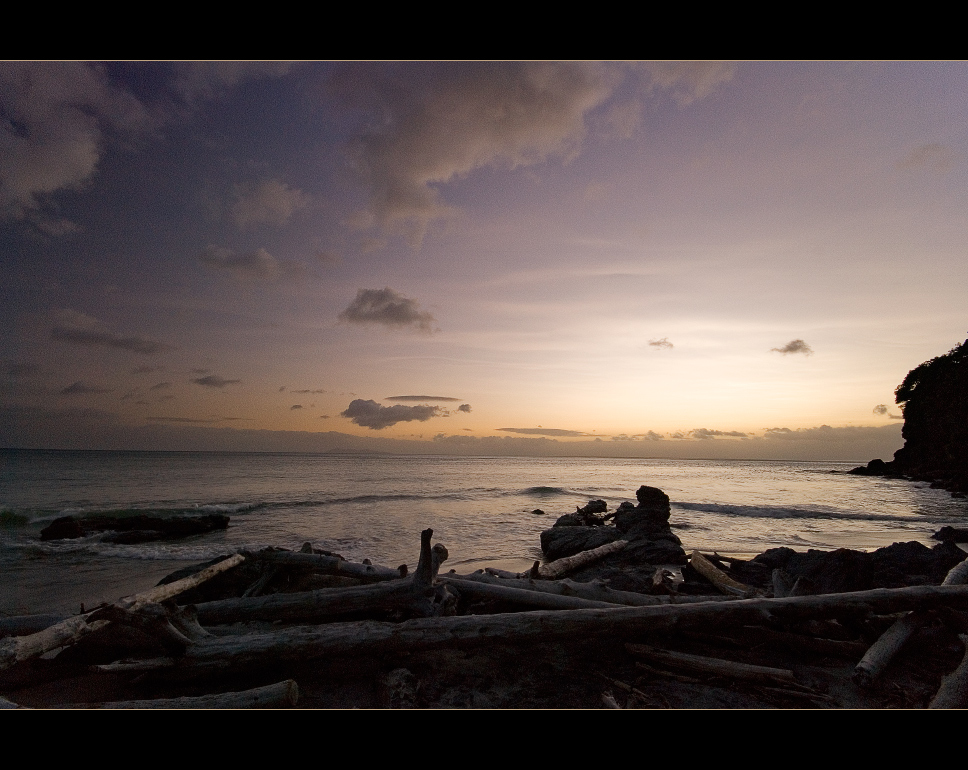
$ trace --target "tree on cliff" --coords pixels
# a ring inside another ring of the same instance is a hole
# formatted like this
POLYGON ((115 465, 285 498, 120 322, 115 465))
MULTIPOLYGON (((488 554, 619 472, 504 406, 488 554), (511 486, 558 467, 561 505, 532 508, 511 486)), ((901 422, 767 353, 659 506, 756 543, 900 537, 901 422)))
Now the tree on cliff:
POLYGON ((911 370, 895 391, 895 402, 901 406, 904 416, 903 434, 905 446, 896 452, 890 470, 907 475, 939 481, 954 492, 968 493, 968 340, 945 354, 930 360, 911 370))

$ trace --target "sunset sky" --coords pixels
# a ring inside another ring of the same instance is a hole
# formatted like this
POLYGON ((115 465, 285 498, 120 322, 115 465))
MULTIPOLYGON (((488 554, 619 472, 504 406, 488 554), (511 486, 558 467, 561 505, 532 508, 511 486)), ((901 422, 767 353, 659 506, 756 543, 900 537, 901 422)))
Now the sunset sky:
POLYGON ((893 391, 911 368, 958 345, 968 333, 968 68, 965 62, 312 62, 96 63, 0 62, 0 318, 0 447, 285 450, 361 449, 408 452, 869 460, 889 456, 903 443, 893 391))

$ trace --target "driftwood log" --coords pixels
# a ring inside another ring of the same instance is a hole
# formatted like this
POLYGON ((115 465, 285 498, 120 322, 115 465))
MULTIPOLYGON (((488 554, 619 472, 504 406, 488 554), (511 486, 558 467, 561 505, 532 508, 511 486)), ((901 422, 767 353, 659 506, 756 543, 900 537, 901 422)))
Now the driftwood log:
POLYGON ((965 648, 965 655, 959 666, 950 674, 944 677, 937 693, 929 705, 930 709, 942 709, 965 708, 968 704, 968 635, 962 634, 958 636, 965 648))
MULTIPOLYGON (((109 620, 92 618, 94 611, 69 618, 38 632, 24 636, 10 637, 0 640, 0 670, 4 670, 20 662, 73 642, 85 635, 105 626, 109 620)), ((117 610, 134 612, 150 604, 161 603, 197 586, 218 574, 239 565, 244 560, 243 556, 236 554, 189 577, 121 599, 112 606, 117 610)))
POLYGON ((697 572, 708 580, 719 590, 726 595, 744 597, 750 597, 762 594, 758 590, 737 581, 727 575, 698 551, 693 551, 690 557, 689 565, 697 572))
MULTIPOLYGON (((906 614, 895 621, 868 650, 855 668, 853 678, 856 684, 863 687, 871 686, 912 637, 930 620, 930 615, 924 612, 906 614)), ((943 581, 942 586, 955 586, 968 584, 968 557, 950 570, 943 581)))
POLYGON ((279 683, 237 692, 230 692, 199 696, 174 698, 63 705, 57 708, 86 709, 252 709, 293 707, 298 703, 299 693, 297 683, 290 679, 279 683))
POLYGON ((624 646, 631 654, 643 657, 651 662, 708 675, 715 675, 748 681, 798 686, 799 684, 791 670, 741 663, 717 658, 664 650, 641 644, 628 643, 624 646))
POLYGON ((546 564, 539 565, 538 574, 542 579, 559 579, 570 573, 601 560, 611 554, 621 551, 629 542, 625 540, 618 540, 595 548, 580 552, 571 556, 565 557, 546 564))
MULTIPOLYGON (((378 582, 371 585, 259 596, 246 596, 196 604, 199 623, 211 625, 253 621, 278 621, 292 623, 324 623, 359 614, 403 610, 420 617, 428 617, 441 613, 446 603, 440 595, 440 589, 434 585, 440 565, 447 557, 446 549, 440 543, 431 547, 432 528, 421 532, 421 552, 417 570, 410 576, 402 579, 396 570, 396 580, 378 582)), ((269 552, 298 557, 310 555, 285 552, 269 552)), ((280 563, 301 564, 302 560, 285 560, 280 563)), ((315 559, 328 559, 332 558, 311 555, 315 559)), ((342 565, 349 564, 338 559, 342 565)))
POLYGON ((457 616, 414 619, 399 624, 365 621, 318 626, 299 626, 268 633, 206 638, 195 641, 170 669, 189 675, 226 669, 256 667, 267 661, 301 663, 336 655, 381 654, 441 647, 469 647, 494 641, 560 640, 580 635, 604 634, 619 639, 639 634, 672 630, 700 630, 812 618, 860 616, 870 613, 887 614, 947 606, 958 609, 968 608, 968 586, 922 586, 780 599, 755 599, 662 606, 527 612, 482 616, 457 616))
POLYGON ((272 565, 307 568, 325 574, 349 577, 368 582, 395 580, 407 575, 407 565, 396 568, 391 568, 378 565, 360 564, 346 561, 336 556, 286 551, 271 551, 267 550, 246 555, 272 565))

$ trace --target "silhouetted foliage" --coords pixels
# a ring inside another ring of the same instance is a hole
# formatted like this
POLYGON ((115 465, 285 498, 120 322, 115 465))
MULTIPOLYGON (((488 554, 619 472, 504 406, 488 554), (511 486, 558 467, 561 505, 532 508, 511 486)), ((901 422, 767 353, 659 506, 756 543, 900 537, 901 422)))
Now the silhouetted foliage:
POLYGON ((945 354, 930 360, 911 370, 895 391, 896 403, 901 405, 905 420, 902 434, 906 445, 896 453, 891 468, 893 472, 939 482, 956 493, 968 493, 968 340, 945 354))

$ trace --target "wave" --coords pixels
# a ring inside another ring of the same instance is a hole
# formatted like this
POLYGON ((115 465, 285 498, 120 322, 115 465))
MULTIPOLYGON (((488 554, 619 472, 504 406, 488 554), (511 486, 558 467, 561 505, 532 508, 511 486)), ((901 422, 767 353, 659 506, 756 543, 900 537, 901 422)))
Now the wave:
MULTIPOLYGON (((907 514, 901 515, 895 514, 852 511, 825 506, 803 507, 787 507, 679 502, 671 503, 672 510, 704 512, 727 516, 764 519, 819 519, 890 522, 894 521, 910 523, 919 521, 937 523, 941 518, 937 514, 927 515, 907 514)), ((957 517, 951 517, 953 521, 962 520, 957 517)))

